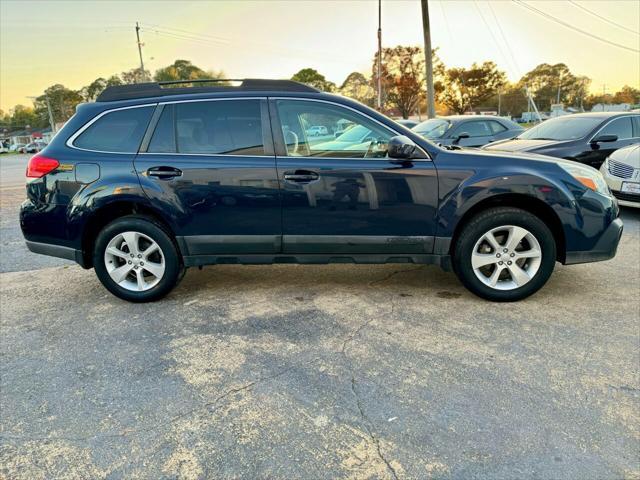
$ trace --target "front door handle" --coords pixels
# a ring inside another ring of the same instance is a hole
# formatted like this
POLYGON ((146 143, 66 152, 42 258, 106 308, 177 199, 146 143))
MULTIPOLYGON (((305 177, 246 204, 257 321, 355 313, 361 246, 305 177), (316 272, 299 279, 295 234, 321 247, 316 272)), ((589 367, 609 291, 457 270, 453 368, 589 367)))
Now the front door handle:
POLYGON ((283 178, 287 181, 297 183, 309 183, 319 179, 319 174, 315 172, 311 171, 303 170, 297 170, 293 172, 285 172, 283 178))
POLYGON ((146 173, 148 176, 157 177, 163 179, 168 179, 180 176, 182 175, 182 171, 176 168, 172 167, 162 166, 152 167, 147 170, 146 173))

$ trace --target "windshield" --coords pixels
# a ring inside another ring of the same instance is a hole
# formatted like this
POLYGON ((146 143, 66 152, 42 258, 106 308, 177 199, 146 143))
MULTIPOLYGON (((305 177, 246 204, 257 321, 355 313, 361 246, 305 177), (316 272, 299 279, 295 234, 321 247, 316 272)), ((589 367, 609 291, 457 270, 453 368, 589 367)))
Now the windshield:
POLYGON ((450 122, 446 120, 440 119, 430 119, 415 126, 411 129, 428 139, 434 139, 441 138, 446 132, 450 126, 450 122))
POLYGON ((560 117, 548 120, 520 134, 517 138, 535 140, 570 140, 584 137, 603 120, 599 118, 579 117, 560 117))
POLYGON ((340 141, 349 142, 358 142, 367 135, 371 133, 371 130, 361 125, 358 125, 351 128, 336 138, 336 140, 340 141))

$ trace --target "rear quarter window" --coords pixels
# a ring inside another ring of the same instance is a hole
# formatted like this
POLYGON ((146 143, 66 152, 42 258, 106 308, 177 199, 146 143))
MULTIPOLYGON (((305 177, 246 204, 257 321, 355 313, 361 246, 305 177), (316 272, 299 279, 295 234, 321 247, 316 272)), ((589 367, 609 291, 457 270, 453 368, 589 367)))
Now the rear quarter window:
POLYGON ((155 106, 148 107, 128 108, 107 113, 97 119, 77 137, 73 143, 74 147, 90 150, 120 153, 137 153, 155 106))

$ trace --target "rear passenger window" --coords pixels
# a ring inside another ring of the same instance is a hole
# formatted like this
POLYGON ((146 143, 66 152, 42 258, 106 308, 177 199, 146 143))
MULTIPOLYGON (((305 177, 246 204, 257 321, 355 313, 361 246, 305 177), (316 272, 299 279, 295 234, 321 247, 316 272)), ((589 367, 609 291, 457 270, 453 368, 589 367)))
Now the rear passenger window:
POLYGON ((133 153, 137 152, 155 106, 130 108, 115 111, 105 114, 93 123, 74 141, 73 145, 79 148, 98 151, 122 153, 133 153))
POLYGON ((263 142, 260 101, 251 99, 244 100, 228 100, 176 103, 176 116, 177 148, 178 153, 203 154, 260 155, 265 155, 263 142))
POLYGON ((164 106, 148 147, 146 152, 157 153, 176 153, 175 137, 174 114, 174 105, 169 104, 164 106))

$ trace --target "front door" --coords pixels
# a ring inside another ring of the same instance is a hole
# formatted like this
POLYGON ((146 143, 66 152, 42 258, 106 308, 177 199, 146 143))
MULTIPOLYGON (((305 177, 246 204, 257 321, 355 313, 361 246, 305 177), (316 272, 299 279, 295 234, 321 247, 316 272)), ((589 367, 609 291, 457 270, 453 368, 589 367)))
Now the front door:
POLYGON ((358 254, 406 253, 423 254, 432 253, 434 237, 437 200, 437 176, 432 162, 428 159, 401 162, 387 157, 386 146, 389 139, 397 133, 377 121, 350 108, 327 101, 288 99, 270 99, 274 136, 277 147, 277 169, 282 191, 283 252, 301 254, 351 253, 358 254), (323 135, 311 136, 307 133, 312 126, 323 126, 323 135))
POLYGON ((618 139, 613 142, 592 142, 587 145, 585 151, 581 154, 576 156, 576 159, 595 168, 599 168, 607 157, 616 150, 640 141, 640 133, 634 124, 632 116, 624 116, 624 117, 613 119, 594 135, 593 139, 605 135, 615 135, 618 139))
POLYGON ((476 119, 466 121, 459 125, 450 135, 454 138, 463 133, 467 134, 468 138, 462 138, 458 141, 457 145, 464 147, 479 147, 487 144, 493 141, 494 135, 491 129, 488 121, 476 119))
POLYGON ((158 120, 152 135, 147 139, 135 160, 135 166, 144 189, 152 204, 170 218, 179 240, 190 255, 247 254, 279 253, 281 245, 281 214, 280 197, 266 103, 266 99, 254 98, 226 99, 165 103, 153 118, 158 120))

